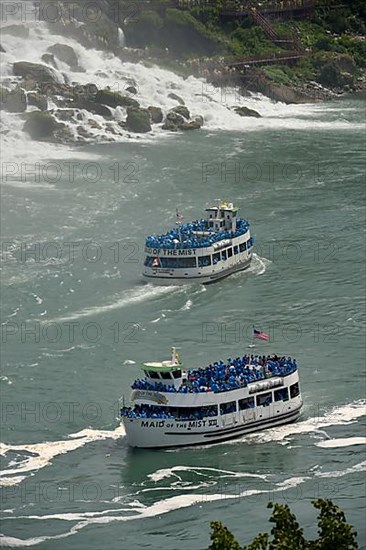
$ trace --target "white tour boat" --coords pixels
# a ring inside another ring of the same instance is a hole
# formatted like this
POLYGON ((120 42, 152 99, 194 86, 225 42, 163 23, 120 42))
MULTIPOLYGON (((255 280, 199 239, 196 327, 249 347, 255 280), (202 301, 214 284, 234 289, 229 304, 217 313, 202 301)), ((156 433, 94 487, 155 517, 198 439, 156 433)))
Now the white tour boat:
POLYGON ((143 275, 152 282, 160 284, 178 284, 194 282, 198 282, 206 284, 214 282, 237 271, 243 270, 249 267, 252 256, 253 239, 250 235, 249 223, 244 219, 237 217, 238 209, 231 203, 220 201, 218 206, 214 206, 206 209, 207 218, 188 223, 181 223, 182 217, 177 211, 177 226, 164 235, 151 235, 146 238, 145 251, 147 255, 144 262, 143 275))
POLYGON ((172 356, 170 361, 144 363, 142 367, 144 374, 143 378, 135 380, 132 386, 131 401, 134 407, 122 407, 121 414, 128 442, 132 447, 153 448, 189 445, 218 442, 230 439, 263 429, 295 421, 299 416, 302 405, 297 364, 291 357, 272 355, 261 356, 248 355, 214 363, 206 367, 184 370, 175 348, 172 348, 172 356))

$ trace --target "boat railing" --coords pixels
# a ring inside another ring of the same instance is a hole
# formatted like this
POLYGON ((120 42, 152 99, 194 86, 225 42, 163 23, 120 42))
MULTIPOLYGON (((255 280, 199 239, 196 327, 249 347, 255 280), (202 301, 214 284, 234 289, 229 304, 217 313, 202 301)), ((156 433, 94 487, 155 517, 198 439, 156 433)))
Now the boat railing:
POLYGON ((296 361, 291 361, 283 365, 274 365, 270 362, 264 365, 259 365, 253 364, 244 366, 224 365, 214 375, 209 366, 204 369, 191 370, 187 372, 187 379, 178 387, 167 385, 159 381, 152 383, 146 379, 137 379, 131 386, 132 389, 184 394, 193 393, 220 393, 227 392, 246 387, 250 384, 277 377, 285 377, 294 373, 297 369, 296 361))

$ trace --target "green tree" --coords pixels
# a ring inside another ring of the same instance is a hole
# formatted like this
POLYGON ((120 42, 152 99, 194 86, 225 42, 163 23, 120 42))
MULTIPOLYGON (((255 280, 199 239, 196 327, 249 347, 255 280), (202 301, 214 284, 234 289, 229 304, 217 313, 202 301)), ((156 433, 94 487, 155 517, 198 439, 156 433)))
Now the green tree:
POLYGON ((221 522, 215 521, 211 522, 211 544, 207 550, 336 550, 357 550, 357 535, 352 526, 347 523, 344 512, 330 500, 320 499, 311 502, 319 510, 318 519, 318 539, 311 541, 306 540, 295 516, 287 505, 269 503, 267 507, 274 508, 270 520, 274 525, 271 530, 272 540, 268 534, 259 534, 249 545, 241 547, 233 535, 221 522))

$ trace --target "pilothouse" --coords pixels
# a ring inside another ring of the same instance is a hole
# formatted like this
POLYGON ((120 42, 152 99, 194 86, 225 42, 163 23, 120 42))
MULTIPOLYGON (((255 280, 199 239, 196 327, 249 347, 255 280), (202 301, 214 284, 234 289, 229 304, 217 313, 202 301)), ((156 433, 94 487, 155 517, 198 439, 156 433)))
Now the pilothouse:
POLYGON ((178 284, 196 282, 207 284, 218 280, 235 272, 246 269, 250 264, 252 257, 253 239, 250 235, 250 227, 248 221, 237 216, 238 208, 231 203, 221 200, 217 206, 213 206, 206 209, 206 218, 187 223, 182 223, 183 216, 177 211, 177 227, 162 235, 151 235, 146 238, 145 248, 146 256, 144 263, 143 275, 153 282, 164 284, 178 284))

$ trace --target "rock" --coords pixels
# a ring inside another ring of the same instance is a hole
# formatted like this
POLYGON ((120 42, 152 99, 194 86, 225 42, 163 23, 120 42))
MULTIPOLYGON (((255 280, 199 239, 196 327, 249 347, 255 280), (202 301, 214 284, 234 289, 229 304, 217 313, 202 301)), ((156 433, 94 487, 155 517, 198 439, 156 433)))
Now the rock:
POLYGON ((168 94, 168 97, 172 99, 177 101, 180 105, 185 105, 185 103, 183 99, 175 93, 172 92, 168 94))
POLYGON ((42 111, 47 111, 48 105, 47 97, 46 96, 36 92, 29 92, 27 95, 27 99, 28 105, 36 107, 42 111))
POLYGON ((199 116, 196 116, 194 120, 199 124, 201 128, 204 124, 204 117, 201 115, 197 115, 199 116))
POLYGON ((13 71, 15 76, 19 76, 24 78, 33 80, 39 84, 59 84, 59 78, 53 69, 42 64, 39 64, 22 61, 13 63, 13 71))
POLYGON ((84 138, 89 139, 95 137, 83 126, 80 125, 76 128, 79 135, 80 136, 84 138))
POLYGON ((148 109, 152 123, 161 123, 163 120, 163 113, 161 108, 159 107, 149 106, 148 109))
POLYGON ((97 95, 95 99, 96 102, 114 108, 118 106, 127 107, 133 107, 138 109, 140 105, 136 100, 127 96, 123 96, 119 93, 108 90, 100 90, 97 95))
POLYGON ((185 121, 183 117, 177 113, 173 112, 169 112, 166 117, 165 123, 162 127, 163 129, 171 131, 178 131, 184 123, 185 121))
POLYGON ((102 129, 101 125, 96 121, 93 119, 88 119, 88 123, 91 128, 96 129, 102 129))
POLYGON ((179 105, 181 106, 174 107, 171 111, 176 113, 188 120, 190 117, 190 113, 187 107, 185 106, 179 105))
POLYGON ((180 129, 183 130, 194 130, 202 128, 199 122, 195 120, 196 121, 184 122, 180 127, 180 129))
POLYGON ((129 108, 127 117, 126 121, 127 129, 132 132, 139 133, 146 133, 151 131, 150 114, 148 110, 136 108, 129 108))
POLYGON ((135 86, 128 86, 126 89, 126 91, 132 94, 136 95, 138 92, 138 91, 135 86))
POLYGON ((4 88, 0 88, 0 105, 1 109, 11 112, 16 113, 23 112, 26 110, 27 104, 26 95, 23 89, 19 88, 12 90, 8 90, 4 88))
POLYGON ((115 130, 115 129, 111 123, 107 123, 105 127, 105 129, 106 131, 111 133, 115 135, 118 135, 116 131, 115 130))
POLYGON ((0 52, 2 53, 6 53, 6 51, 0 43, 0 52))
POLYGON ((111 118, 111 111, 107 106, 98 104, 96 102, 81 98, 82 99, 75 99, 71 104, 71 106, 80 109, 84 109, 90 112, 104 117, 105 118, 111 118))
POLYGON ((57 43, 47 48, 47 52, 49 52, 54 55, 58 59, 63 62, 67 64, 70 68, 75 70, 79 68, 78 63, 78 58, 74 50, 71 46, 65 44, 57 43))
MULTIPOLYGON (((13 24, 15 25, 11 25, 4 27, 2 27, 1 32, 4 36, 6 34, 21 38, 28 38, 29 36, 29 27, 28 27, 24 25, 19 25, 13 24)), ((5 16, 6 18, 6 13, 5 16)))
POLYGON ((41 56, 41 60, 45 63, 57 69, 57 64, 53 54, 47 53, 46 53, 41 56))
POLYGON ((34 111, 34 112, 27 113, 27 118, 26 122, 24 126, 24 131, 30 134, 31 138, 37 140, 46 140, 54 137, 54 132, 61 127, 60 125, 49 112, 34 111))
POLYGON ((237 113, 241 116, 243 117, 246 116, 252 117, 261 118, 261 115, 256 111, 252 109, 250 109, 244 106, 240 107, 235 107, 234 110, 237 113))
POLYGON ((54 113, 57 119, 58 120, 67 122, 71 121, 74 116, 76 111, 73 109, 59 109, 55 111, 54 112, 54 113))

